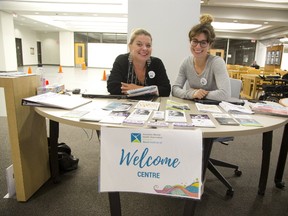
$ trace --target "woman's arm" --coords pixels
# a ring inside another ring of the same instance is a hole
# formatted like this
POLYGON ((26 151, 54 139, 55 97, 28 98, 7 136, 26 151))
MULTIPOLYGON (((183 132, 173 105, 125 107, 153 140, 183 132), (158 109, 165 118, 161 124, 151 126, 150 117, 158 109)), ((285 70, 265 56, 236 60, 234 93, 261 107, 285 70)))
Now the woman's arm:
POLYGON ((213 73, 212 73, 215 79, 217 89, 212 91, 209 91, 208 95, 206 97, 207 99, 220 100, 226 100, 230 98, 231 96, 231 88, 230 79, 227 70, 226 65, 223 59, 219 57, 220 58, 215 59, 215 60, 211 65, 211 69, 213 73))
POLYGON ((179 71, 177 78, 173 86, 172 87, 172 95, 176 97, 187 99, 192 99, 194 94, 195 93, 197 89, 194 89, 190 87, 188 81, 188 77, 187 70, 189 70, 188 67, 188 63, 186 59, 181 65, 179 71), (185 84, 189 86, 184 86, 185 84))
POLYGON ((113 67, 110 73, 110 75, 107 81, 107 89, 110 94, 114 95, 118 95, 122 94, 121 91, 121 82, 125 82, 127 81, 128 65, 128 56, 126 59, 125 55, 119 55, 115 60, 113 64, 113 67), (125 58, 127 61, 127 67, 125 63, 125 62, 125 58))
MULTIPOLYGON (((156 84, 158 88, 159 96, 166 97, 170 95, 171 89, 170 81, 167 75, 165 67, 163 63, 159 58, 158 60, 157 67, 158 68, 154 70, 157 71, 157 80, 155 84, 156 84)), ((149 76, 149 70, 148 72, 148 78, 149 76)))

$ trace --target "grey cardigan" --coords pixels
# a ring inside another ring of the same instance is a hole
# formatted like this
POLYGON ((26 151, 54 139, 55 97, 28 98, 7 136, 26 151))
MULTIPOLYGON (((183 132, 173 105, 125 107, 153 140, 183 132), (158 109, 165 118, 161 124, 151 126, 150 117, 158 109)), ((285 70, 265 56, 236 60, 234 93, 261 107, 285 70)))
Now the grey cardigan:
POLYGON ((179 73, 177 78, 172 88, 172 95, 176 97, 187 99, 192 99, 193 94, 195 93, 197 89, 203 89, 209 91, 208 95, 206 97, 207 99, 220 100, 226 100, 231 97, 231 88, 229 76, 227 71, 225 62, 221 57, 209 55, 207 61, 204 71, 199 75, 196 72, 194 65, 193 58, 195 57, 191 56, 187 57, 183 62, 180 67, 179 73), (189 88, 184 87, 186 81, 189 88))

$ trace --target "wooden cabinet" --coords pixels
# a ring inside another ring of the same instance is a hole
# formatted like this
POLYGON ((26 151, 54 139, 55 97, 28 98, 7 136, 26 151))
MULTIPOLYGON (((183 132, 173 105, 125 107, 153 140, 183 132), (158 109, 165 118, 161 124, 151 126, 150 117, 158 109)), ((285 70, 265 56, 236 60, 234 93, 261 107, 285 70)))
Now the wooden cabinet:
POLYGON ((35 95, 37 86, 39 85, 39 76, 26 76, 24 77, 19 77, 15 78, 9 77, 0 77, 0 87, 4 88, 9 133, 11 149, 11 153, 14 171, 16 195, 18 201, 27 201, 50 177, 50 172, 48 146, 46 123, 45 118, 41 116, 34 111, 34 107, 22 106, 21 101, 22 98, 35 95))

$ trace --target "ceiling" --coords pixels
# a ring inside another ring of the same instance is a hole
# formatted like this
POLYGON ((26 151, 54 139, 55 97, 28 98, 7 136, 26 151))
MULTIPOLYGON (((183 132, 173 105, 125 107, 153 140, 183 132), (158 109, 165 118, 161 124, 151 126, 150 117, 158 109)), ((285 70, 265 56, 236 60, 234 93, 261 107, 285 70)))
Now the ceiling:
MULTIPOLYGON (((32 30, 44 32, 55 31, 92 32, 106 32, 127 33, 127 28, 128 0, 7 0, 0 0, 0 10, 14 15, 14 22, 16 26, 20 25, 32 30)), ((213 24, 216 30, 217 37, 242 38, 260 40, 285 37, 288 33, 288 0, 239 0, 235 1, 229 0, 203 0, 201 3, 201 13, 208 13, 214 16, 214 20, 213 24), (255 25, 252 28, 243 25, 245 24, 255 25), (232 24, 232 27, 227 27, 227 23, 232 24), (239 25, 242 29, 234 29, 239 25)))

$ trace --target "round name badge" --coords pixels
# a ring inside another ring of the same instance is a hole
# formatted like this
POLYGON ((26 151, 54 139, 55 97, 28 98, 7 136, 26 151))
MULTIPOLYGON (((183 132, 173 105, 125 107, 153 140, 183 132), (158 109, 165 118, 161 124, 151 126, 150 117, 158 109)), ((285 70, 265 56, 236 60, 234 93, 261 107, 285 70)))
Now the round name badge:
POLYGON ((148 72, 149 78, 153 79, 155 76, 155 72, 154 71, 150 71, 148 72))
POLYGON ((202 85, 206 85, 207 83, 207 81, 204 77, 200 79, 201 86, 202 85))

